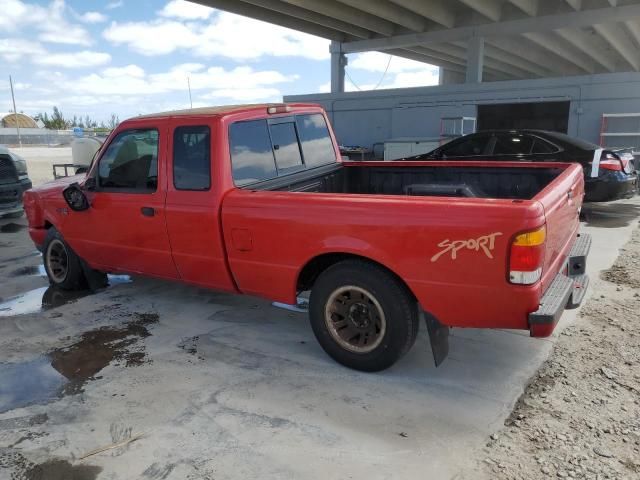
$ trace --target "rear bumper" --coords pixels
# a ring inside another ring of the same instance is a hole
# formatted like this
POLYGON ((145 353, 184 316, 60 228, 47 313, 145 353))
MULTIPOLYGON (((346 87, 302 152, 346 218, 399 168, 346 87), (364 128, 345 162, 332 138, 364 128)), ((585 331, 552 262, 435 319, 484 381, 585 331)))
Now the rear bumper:
POLYGON ((598 202, 609 201, 633 197, 638 191, 638 177, 636 172, 629 174, 624 172, 612 171, 604 174, 596 178, 589 177, 585 179, 585 201, 590 202, 598 202))
POLYGON ((528 319, 531 337, 547 337, 551 335, 565 309, 578 308, 584 297, 590 280, 586 274, 586 260, 591 244, 591 237, 586 234, 579 234, 577 239, 569 255, 566 268, 564 271, 558 273, 542 297, 538 310, 529 314, 528 319))

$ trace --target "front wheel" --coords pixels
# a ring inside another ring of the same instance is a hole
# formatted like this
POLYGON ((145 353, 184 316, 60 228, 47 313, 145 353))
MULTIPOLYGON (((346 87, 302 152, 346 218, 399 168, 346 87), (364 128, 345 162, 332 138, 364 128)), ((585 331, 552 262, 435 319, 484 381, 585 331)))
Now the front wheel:
POLYGON ((405 286, 392 274, 380 266, 362 260, 347 260, 334 265, 323 272, 314 284, 311 294, 309 308, 311 324, 315 335, 325 352, 338 362, 350 368, 371 372, 383 370, 391 366, 409 351, 417 337, 419 322, 417 304, 405 286))
POLYGON ((61 234, 52 226, 47 233, 43 247, 43 259, 46 272, 51 284, 67 290, 74 290, 81 289, 86 287, 86 282, 80 259, 64 240, 61 234))

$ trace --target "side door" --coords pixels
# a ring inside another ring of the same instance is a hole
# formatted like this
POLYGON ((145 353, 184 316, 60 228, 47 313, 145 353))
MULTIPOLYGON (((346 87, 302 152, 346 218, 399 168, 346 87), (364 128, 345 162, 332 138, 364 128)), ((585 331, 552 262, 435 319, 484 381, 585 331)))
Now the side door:
POLYGON ((71 246, 94 267, 110 271, 119 271, 171 278, 177 277, 177 272, 173 262, 167 233, 165 215, 166 176, 161 168, 165 163, 166 142, 165 121, 140 122, 133 128, 120 131, 113 137, 92 169, 90 177, 95 180, 95 185, 88 195, 92 206, 68 225, 71 246))
POLYGON ((221 150, 213 139, 224 137, 216 134, 220 124, 211 118, 191 119, 173 119, 169 127, 168 178, 166 205, 167 228, 172 250, 173 258, 181 279, 191 283, 207 287, 231 291, 236 290, 227 265, 220 217, 222 192, 216 191, 216 186, 220 185, 213 176, 222 169, 216 163, 216 152, 221 150))

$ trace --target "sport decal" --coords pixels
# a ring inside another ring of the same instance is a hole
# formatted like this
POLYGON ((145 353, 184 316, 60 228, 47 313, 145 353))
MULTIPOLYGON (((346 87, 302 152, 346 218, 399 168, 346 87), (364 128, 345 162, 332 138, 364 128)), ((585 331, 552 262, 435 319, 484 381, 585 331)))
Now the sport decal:
POLYGON ((456 259, 458 251, 463 249, 472 250, 478 252, 482 251, 488 258, 493 259, 492 251, 494 250, 496 237, 501 236, 502 232, 497 232, 479 237, 475 239, 461 240, 457 240, 453 241, 446 239, 439 243, 437 246, 443 249, 431 257, 431 262, 434 262, 444 255, 450 252, 452 261, 456 259))

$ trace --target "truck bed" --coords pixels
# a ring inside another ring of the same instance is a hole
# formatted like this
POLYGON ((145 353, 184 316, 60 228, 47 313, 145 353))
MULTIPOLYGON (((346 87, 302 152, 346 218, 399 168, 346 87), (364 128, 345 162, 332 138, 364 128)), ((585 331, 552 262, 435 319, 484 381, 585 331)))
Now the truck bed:
POLYGON ((528 329, 527 313, 535 311, 542 295, 562 268, 579 227, 578 212, 583 191, 582 168, 575 164, 547 164, 456 162, 408 162, 350 162, 293 175, 236 189, 225 195, 222 220, 230 267, 241 291, 270 298, 285 303, 295 303, 296 291, 305 289, 295 287, 301 267, 318 255, 349 254, 359 255, 383 265, 405 280, 423 309, 450 326, 528 329), (534 229, 546 224, 547 240, 541 281, 533 285, 511 285, 506 276, 511 240, 516 233, 534 229), (472 246, 487 235, 496 235, 495 247, 490 256, 475 250, 431 260, 451 241, 469 242, 472 246), (446 196, 436 190, 443 186, 452 187, 446 196))
POLYGON ((504 166, 499 164, 494 167, 466 165, 452 165, 441 162, 421 162, 420 166, 413 162, 391 162, 387 163, 375 162, 350 162, 313 170, 246 187, 251 189, 283 191, 354 194, 371 194, 456 197, 530 200, 536 195, 564 170, 557 166, 542 167, 504 166))

